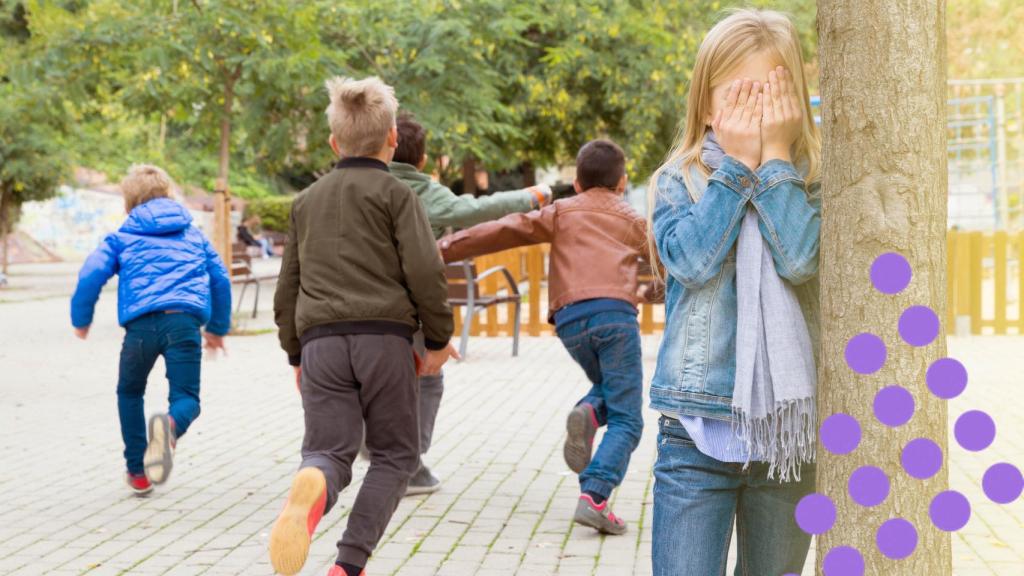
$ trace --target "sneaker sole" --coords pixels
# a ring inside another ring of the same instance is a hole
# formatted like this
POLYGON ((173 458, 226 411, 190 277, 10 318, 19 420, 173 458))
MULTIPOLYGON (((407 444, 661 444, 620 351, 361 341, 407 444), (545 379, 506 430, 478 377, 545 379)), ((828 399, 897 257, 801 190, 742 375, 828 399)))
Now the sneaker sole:
POLYGON ((147 477, 153 484, 159 485, 166 482, 173 467, 173 459, 171 445, 169 417, 165 414, 158 414, 151 417, 149 424, 149 440, 144 457, 144 470, 147 477))
POLYGON ((592 456, 591 452, 592 448, 593 433, 590 429, 592 425, 589 421, 591 416, 586 408, 576 407, 570 413, 567 419, 567 435, 563 451, 565 462, 572 471, 578 474, 584 471, 590 463, 592 456))
POLYGON ((426 494, 431 494, 437 492, 441 489, 442 485, 440 482, 438 484, 431 486, 408 486, 405 493, 405 496, 410 496, 426 494))
POLYGON ((308 524, 309 513, 326 489, 326 482, 323 473, 315 468, 303 468, 294 478, 285 507, 275 523, 271 532, 269 543, 269 553, 271 562, 276 572, 286 576, 291 576, 300 572, 307 558, 311 541, 308 524))

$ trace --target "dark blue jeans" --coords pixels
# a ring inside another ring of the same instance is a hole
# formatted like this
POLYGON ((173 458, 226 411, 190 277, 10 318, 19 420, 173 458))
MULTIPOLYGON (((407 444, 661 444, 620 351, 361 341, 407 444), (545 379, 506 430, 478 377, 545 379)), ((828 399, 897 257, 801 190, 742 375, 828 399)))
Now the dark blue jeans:
POLYGON ((190 314, 157 312, 135 319, 127 324, 120 359, 119 379, 117 391, 121 431, 125 447, 124 453, 129 473, 143 474, 143 458, 147 443, 147 434, 144 407, 144 395, 148 377, 158 357, 164 357, 169 388, 169 414, 174 420, 176 435, 180 438, 199 414, 200 367, 202 354, 200 320, 190 314))
POLYGON ((607 430, 590 464, 580 475, 581 490, 593 492, 607 498, 621 482, 628 467, 630 456, 639 443, 643 429, 642 408, 642 371, 639 329, 635 315, 619 312, 604 312, 557 327, 557 333, 573 359, 582 367, 593 386, 580 403, 590 403, 594 408, 600 425, 607 425, 607 430))

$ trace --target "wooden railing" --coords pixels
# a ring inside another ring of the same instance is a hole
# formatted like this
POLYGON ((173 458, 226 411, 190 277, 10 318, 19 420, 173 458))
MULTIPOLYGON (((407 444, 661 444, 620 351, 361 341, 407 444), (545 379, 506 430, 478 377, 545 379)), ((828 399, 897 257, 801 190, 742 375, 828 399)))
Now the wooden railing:
MULTIPOLYGON (((1022 271, 1022 256, 1024 252, 1024 232, 1000 232, 990 233, 950 230, 947 237, 947 310, 946 325, 949 333, 966 332, 973 334, 1024 334, 1024 314, 1021 310, 1024 302, 1024 275, 1022 271)), ((502 252, 477 259, 478 269, 483 270, 498 265, 507 267, 521 286, 526 285, 523 314, 523 333, 534 336, 551 333, 554 329, 547 321, 547 271, 548 245, 539 245, 502 252)), ((511 304, 505 312, 493 307, 475 318, 471 333, 475 335, 512 335, 512 309, 511 304)), ((641 306, 640 321, 642 334, 650 334, 664 330, 664 307, 659 304, 645 304, 641 306)), ((493 293, 500 290, 501 282, 496 276, 483 281, 483 293, 493 293)), ((462 309, 456 311, 456 326, 461 326, 462 309)))
POLYGON ((1024 336, 1024 314, 1021 307, 1024 296, 1024 274, 1022 270, 1022 257, 1024 253, 1024 231, 1013 233, 1001 231, 990 233, 962 231, 949 231, 947 238, 947 326, 950 333, 957 332, 1006 334, 1015 333, 1024 336))
MULTIPOLYGON (((553 332, 553 326, 548 323, 547 266, 549 248, 547 244, 514 249, 477 258, 477 269, 481 272, 494 266, 507 267, 521 287, 525 283, 522 326, 523 333, 536 336, 553 332)), ((513 328, 513 306, 509 304, 504 312, 497 307, 492 307, 475 316, 471 329, 471 335, 481 335, 485 333, 490 336, 511 335, 513 328)), ((640 317, 641 333, 650 334, 663 329, 663 305, 642 304, 640 317)), ((482 281, 481 293, 496 293, 502 289, 502 280, 495 275, 482 281)), ((456 330, 461 329, 463 309, 455 309, 456 330)))

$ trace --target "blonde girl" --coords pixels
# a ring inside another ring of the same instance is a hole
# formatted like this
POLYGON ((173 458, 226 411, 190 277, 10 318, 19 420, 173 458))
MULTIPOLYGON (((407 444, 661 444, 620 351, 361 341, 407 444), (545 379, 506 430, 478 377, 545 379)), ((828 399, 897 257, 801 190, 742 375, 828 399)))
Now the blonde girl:
POLYGON ((651 389, 651 407, 661 412, 654 492, 653 560, 655 576, 723 576, 734 523, 738 541, 737 575, 774 576, 802 571, 810 539, 793 522, 795 505, 814 485, 814 355, 817 339, 817 273, 820 208, 816 183, 820 156, 820 139, 812 117, 797 32, 786 16, 773 11, 743 10, 732 13, 711 28, 699 49, 689 91, 687 117, 676 146, 651 180, 648 212, 656 254, 666 269, 666 328, 651 389))

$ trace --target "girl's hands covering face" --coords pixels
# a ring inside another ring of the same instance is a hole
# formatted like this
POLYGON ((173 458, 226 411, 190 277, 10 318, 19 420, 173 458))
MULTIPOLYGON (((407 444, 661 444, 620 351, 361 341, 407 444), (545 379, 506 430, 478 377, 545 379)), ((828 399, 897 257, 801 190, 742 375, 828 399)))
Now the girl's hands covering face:
POLYGON ((764 85, 761 128, 762 151, 760 159, 761 164, 771 159, 791 160, 791 148, 801 133, 803 124, 803 109, 794 84, 792 76, 786 68, 779 66, 769 73, 769 81, 764 85))
POLYGON ((724 108, 717 112, 712 122, 712 126, 718 141, 725 153, 748 166, 751 170, 755 170, 761 164, 762 150, 763 93, 761 83, 746 78, 741 81, 736 79, 731 85, 724 108))

